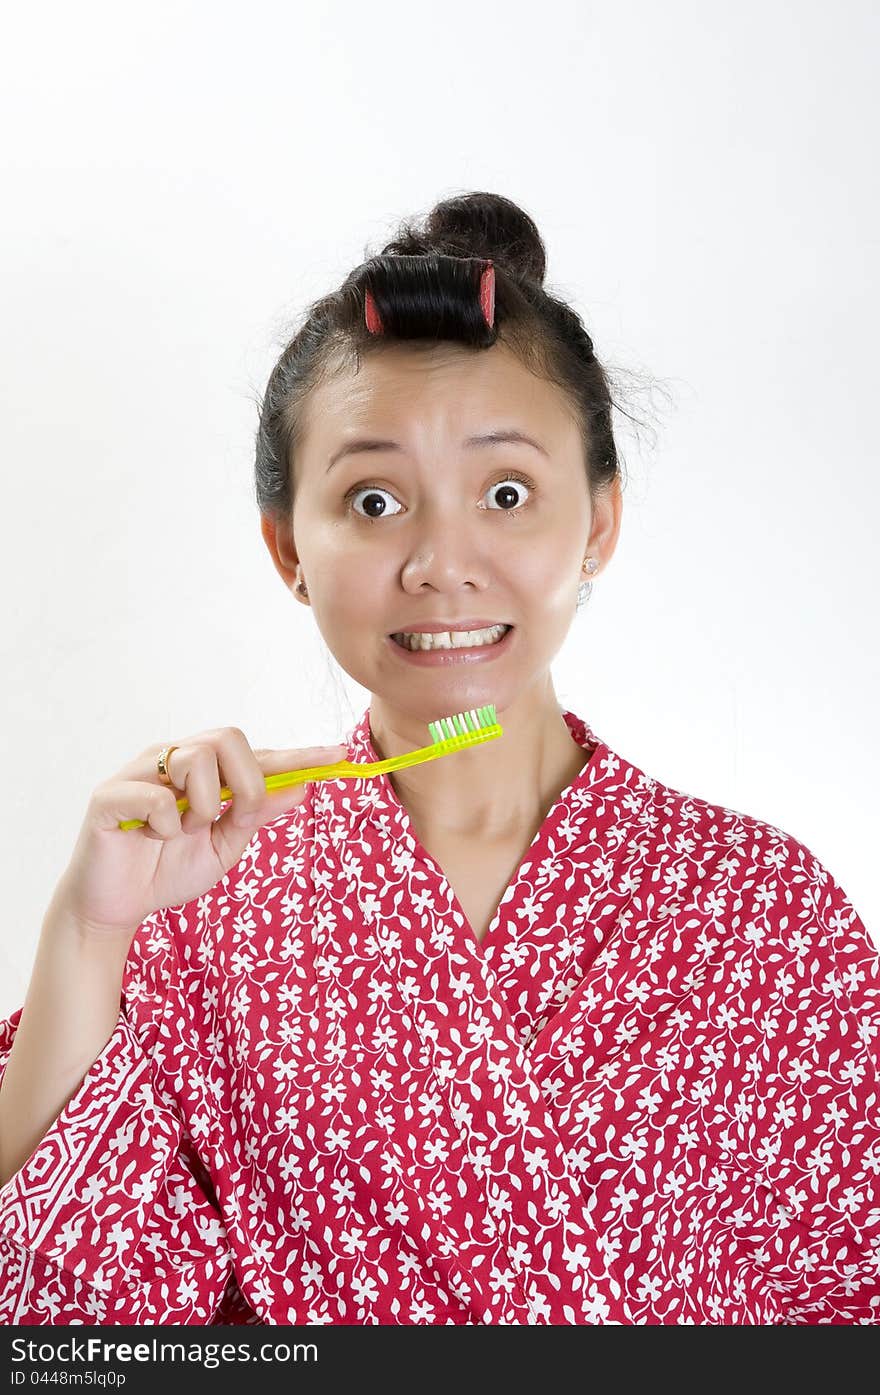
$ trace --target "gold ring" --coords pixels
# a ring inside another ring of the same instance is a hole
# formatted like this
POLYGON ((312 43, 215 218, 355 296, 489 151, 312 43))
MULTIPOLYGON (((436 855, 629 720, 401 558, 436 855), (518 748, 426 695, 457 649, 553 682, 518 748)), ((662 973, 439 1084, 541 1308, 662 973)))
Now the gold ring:
POLYGON ((173 783, 167 769, 170 756, 178 747, 174 745, 170 745, 161 750, 158 757, 158 773, 160 782, 166 785, 172 785, 173 783))

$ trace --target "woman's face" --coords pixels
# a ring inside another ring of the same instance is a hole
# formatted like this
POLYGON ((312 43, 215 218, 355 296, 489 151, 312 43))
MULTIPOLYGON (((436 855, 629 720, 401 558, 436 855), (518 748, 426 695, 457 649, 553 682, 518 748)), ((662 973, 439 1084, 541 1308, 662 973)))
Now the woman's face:
POLYGON ((263 528, 279 569, 292 588, 302 578, 322 637, 341 666, 354 680, 393 707, 425 720, 492 702, 502 712, 522 690, 543 679, 570 626, 591 538, 591 512, 580 432, 557 389, 531 374, 505 346, 500 343, 475 354, 453 346, 391 345, 317 388, 310 398, 294 469, 294 509, 290 525, 263 528), (393 632, 418 629, 423 622, 475 620, 514 626, 503 653, 487 662, 422 666, 409 661, 390 638, 393 632), (469 444, 467 438, 515 430, 535 441, 469 444), (368 439, 383 444, 344 451, 368 439))

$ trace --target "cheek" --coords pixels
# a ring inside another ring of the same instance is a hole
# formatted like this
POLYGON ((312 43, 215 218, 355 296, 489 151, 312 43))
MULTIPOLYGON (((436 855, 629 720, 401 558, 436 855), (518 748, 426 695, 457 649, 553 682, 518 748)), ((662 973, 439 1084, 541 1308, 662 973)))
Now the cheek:
POLYGON ((334 524, 323 520, 311 523, 303 531, 302 555, 307 577, 310 573, 330 594, 347 586, 350 576, 357 574, 362 576, 376 569, 375 547, 372 556, 369 548, 365 547, 355 531, 342 524, 334 524))
POLYGON ((566 605, 577 585, 585 551, 585 537, 572 533, 570 537, 557 537, 552 544, 537 543, 519 548, 516 556, 517 584, 519 589, 536 597, 545 607, 557 604, 566 605))
POLYGON ((387 599, 394 589, 394 577, 387 557, 383 560, 375 548, 371 550, 349 545, 344 547, 336 545, 315 553, 310 575, 314 577, 314 591, 321 599, 321 619, 326 626, 336 628, 337 637, 344 642, 346 634, 356 635, 360 626, 375 628, 377 615, 387 603, 387 599))
POLYGON ((322 580, 322 595, 324 599, 324 609, 326 616, 331 623, 354 629, 363 620, 375 615, 378 593, 375 580, 361 569, 354 558, 347 557, 322 580))

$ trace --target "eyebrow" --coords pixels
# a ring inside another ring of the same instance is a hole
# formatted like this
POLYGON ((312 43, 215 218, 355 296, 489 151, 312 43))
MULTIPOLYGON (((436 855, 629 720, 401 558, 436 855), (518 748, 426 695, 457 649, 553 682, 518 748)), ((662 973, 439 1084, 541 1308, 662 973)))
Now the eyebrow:
MULTIPOLYGON (((494 431, 466 438, 461 444, 466 448, 471 448, 508 443, 528 445, 549 459, 549 452, 538 442, 526 434, 516 429, 494 431)), ((403 451, 403 447, 395 441, 375 438, 358 438, 342 446, 331 456, 326 473, 345 455, 378 451, 403 451)))

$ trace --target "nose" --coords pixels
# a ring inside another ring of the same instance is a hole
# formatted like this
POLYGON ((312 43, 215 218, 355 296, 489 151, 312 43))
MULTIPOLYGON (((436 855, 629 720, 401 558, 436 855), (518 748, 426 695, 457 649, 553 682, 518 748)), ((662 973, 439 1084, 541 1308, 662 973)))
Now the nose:
POLYGON ((477 540, 476 531, 458 515, 449 512, 442 518, 435 514, 418 529, 408 541, 408 547, 401 569, 401 581, 407 591, 416 591, 427 585, 441 592, 453 593, 466 585, 478 591, 486 589, 491 572, 489 551, 491 545, 487 537, 477 540))

